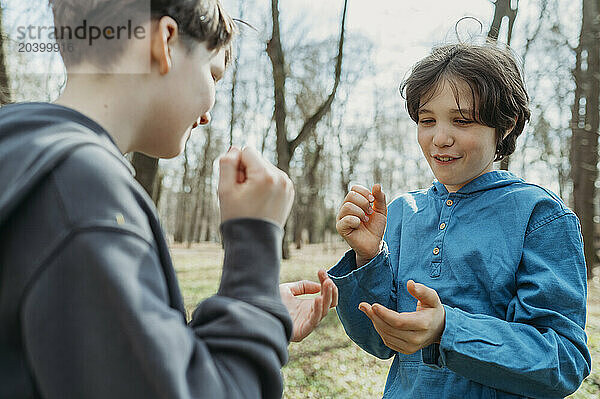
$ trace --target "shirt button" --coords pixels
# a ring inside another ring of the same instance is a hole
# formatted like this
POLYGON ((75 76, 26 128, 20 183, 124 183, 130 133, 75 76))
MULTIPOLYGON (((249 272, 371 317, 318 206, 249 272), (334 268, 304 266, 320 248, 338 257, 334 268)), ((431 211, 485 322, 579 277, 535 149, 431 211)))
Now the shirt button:
POLYGON ((441 223, 439 227, 441 229, 439 230, 444 230, 446 226, 446 225, 445 223, 441 223))
POLYGON ((436 246, 433 250, 433 254, 436 255, 438 255, 440 251, 441 250, 437 247, 436 246))
POLYGON ((451 206, 453 205, 453 201, 449 199, 446 201, 446 205, 450 207, 451 206))

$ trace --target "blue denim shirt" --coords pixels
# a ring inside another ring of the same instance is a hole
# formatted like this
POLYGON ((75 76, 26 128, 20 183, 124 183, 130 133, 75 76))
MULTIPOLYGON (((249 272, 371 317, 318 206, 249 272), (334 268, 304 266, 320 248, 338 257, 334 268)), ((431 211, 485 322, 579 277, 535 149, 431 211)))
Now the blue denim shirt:
POLYGON ((367 352, 383 359, 395 356, 385 387, 384 398, 561 398, 575 391, 590 371, 591 361, 585 331, 587 285, 583 246, 578 219, 555 194, 504 171, 493 171, 480 176, 454 193, 448 193, 443 184, 436 181, 430 189, 410 192, 389 203, 384 249, 366 265, 357 269, 354 251, 350 250, 329 272, 339 291, 338 315, 349 337, 367 352), (367 317, 357 308, 360 302, 378 303, 400 312, 415 311, 416 301, 405 289, 410 278, 436 290, 445 308, 445 328, 439 344, 433 344, 411 355, 396 353, 385 345, 367 317))

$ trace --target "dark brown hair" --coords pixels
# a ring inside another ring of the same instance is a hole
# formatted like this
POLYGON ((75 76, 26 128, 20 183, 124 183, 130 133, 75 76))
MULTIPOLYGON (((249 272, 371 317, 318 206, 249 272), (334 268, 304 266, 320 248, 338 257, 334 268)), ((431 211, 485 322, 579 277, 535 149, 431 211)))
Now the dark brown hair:
MULTIPOLYGON (((135 23, 142 24, 147 21, 148 4, 150 4, 150 15, 153 20, 157 20, 165 16, 169 16, 177 22, 182 41, 190 51, 196 43, 204 42, 209 50, 220 49, 224 48, 226 52, 226 64, 230 62, 232 49, 231 43, 237 31, 235 23, 231 17, 225 12, 219 0, 48 0, 52 8, 56 27, 74 27, 80 24, 87 17, 93 18, 96 23, 108 26, 122 15, 131 16, 135 23)), ((66 46, 61 46, 61 53, 66 66, 76 65, 84 60, 97 64, 106 61, 107 53, 114 58, 120 55, 124 49, 124 45, 117 48, 112 47, 109 54, 103 46, 111 45, 107 39, 104 44, 100 43, 93 49, 80 49, 80 51, 65 51, 66 46)), ((68 39, 57 37, 58 43, 68 44, 68 39)))
POLYGON ((517 64, 511 53, 507 50, 496 47, 494 43, 489 42, 483 45, 469 44, 453 44, 434 48, 431 54, 415 64, 408 78, 404 80, 399 89, 406 100, 406 106, 411 119, 418 123, 418 110, 433 97, 442 83, 446 81, 451 85, 458 105, 459 101, 458 83, 463 82, 471 89, 473 112, 472 117, 476 122, 496 129, 496 156, 494 160, 498 161, 514 152, 517 138, 522 132, 526 122, 530 119, 529 98, 517 64), (512 130, 503 140, 505 132, 512 130))

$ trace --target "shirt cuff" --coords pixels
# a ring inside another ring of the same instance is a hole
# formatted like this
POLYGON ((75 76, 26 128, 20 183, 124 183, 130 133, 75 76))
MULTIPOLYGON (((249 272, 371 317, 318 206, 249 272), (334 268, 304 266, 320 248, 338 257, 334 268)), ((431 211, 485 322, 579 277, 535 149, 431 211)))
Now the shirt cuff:
POLYGON ((351 249, 345 253, 339 262, 328 271, 328 275, 338 287, 357 282, 359 286, 363 287, 362 281, 365 286, 371 287, 380 283, 385 283, 389 277, 387 273, 382 273, 382 268, 387 266, 385 262, 389 254, 387 245, 384 240, 382 249, 377 255, 366 264, 357 268, 356 261, 356 255, 355 251, 351 249))
POLYGON ((457 311, 453 308, 443 304, 445 312, 445 325, 443 334, 442 334, 439 346, 439 360, 438 362, 441 367, 446 367, 447 363, 447 358, 448 352, 454 349, 455 343, 455 339, 457 327, 458 327, 460 322, 458 319, 460 316, 457 311))
POLYGON ((440 344, 435 343, 421 349, 422 356, 422 361, 428 366, 437 369, 444 367, 440 359, 440 344))
POLYGON ((259 219, 240 218, 226 221, 220 225, 225 250, 223 270, 218 294, 238 299, 259 298, 263 299, 272 298, 279 300, 279 275, 283 232, 281 228, 272 222, 259 219))
POLYGON ((454 346, 454 341, 458 315, 456 314, 455 309, 443 304, 445 312, 445 326, 439 344, 437 343, 432 344, 422 349, 422 359, 425 364, 435 369, 446 367, 446 350, 448 350, 454 346))

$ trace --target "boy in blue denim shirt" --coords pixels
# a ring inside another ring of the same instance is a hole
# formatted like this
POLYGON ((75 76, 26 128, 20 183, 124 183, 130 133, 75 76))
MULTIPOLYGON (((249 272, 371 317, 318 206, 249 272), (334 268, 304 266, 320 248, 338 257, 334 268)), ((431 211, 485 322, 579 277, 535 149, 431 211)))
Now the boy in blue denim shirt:
POLYGON ((372 190, 357 185, 348 193, 337 217, 336 229, 352 248, 329 272, 339 290, 338 314, 348 335, 364 350, 382 359, 395 356, 386 384, 384 398, 560 398, 575 391, 590 371, 591 359, 586 344, 586 271, 579 220, 553 192, 526 182, 507 171, 493 171, 493 162, 511 154, 530 114, 527 95, 517 65, 509 52, 486 45, 456 44, 437 48, 416 65, 402 87, 410 116, 418 124, 418 142, 436 178, 432 188, 405 193, 387 206, 385 196, 377 183, 372 190))

